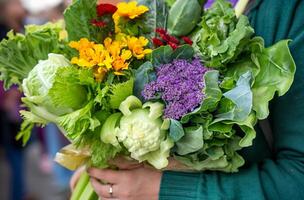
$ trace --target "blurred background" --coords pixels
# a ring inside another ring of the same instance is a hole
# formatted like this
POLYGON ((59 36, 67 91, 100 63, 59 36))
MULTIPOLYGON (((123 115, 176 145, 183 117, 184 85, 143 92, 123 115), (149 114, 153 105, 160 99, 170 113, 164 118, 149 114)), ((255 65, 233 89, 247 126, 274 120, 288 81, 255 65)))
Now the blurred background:
MULTIPOLYGON (((69 179, 73 173, 52 162, 56 152, 68 143, 58 130, 54 125, 49 125, 43 129, 37 128, 33 131, 33 135, 28 145, 23 148, 21 143, 16 141, 15 137, 19 130, 21 120, 19 116, 21 93, 14 87, 7 91, 3 91, 2 82, 0 82, 0 200, 64 200, 69 198, 69 179)), ((11 30, 22 33, 26 24, 43 24, 50 21, 56 21, 62 18, 62 14, 64 10, 70 2, 67 0, 0 0, 0 40, 6 37, 6 33, 11 30)))

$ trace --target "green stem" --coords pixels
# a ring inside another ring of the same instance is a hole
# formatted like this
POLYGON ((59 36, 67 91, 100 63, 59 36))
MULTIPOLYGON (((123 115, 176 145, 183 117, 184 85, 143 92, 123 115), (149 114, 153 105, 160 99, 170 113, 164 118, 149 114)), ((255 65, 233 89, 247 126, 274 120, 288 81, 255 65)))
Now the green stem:
POLYGON ((249 0, 239 0, 235 8, 236 16, 239 17, 243 14, 249 2, 249 0))
POLYGON ((98 197, 93 188, 90 182, 90 178, 88 174, 87 173, 83 173, 80 178, 78 182, 70 200, 98 200, 98 197))
POLYGON ((80 198, 80 197, 85 189, 85 188, 88 184, 89 182, 89 177, 87 173, 83 173, 80 178, 76 186, 74 192, 73 190, 72 196, 70 200, 79 200, 80 198))
POLYGON ((89 181, 81 195, 79 199, 77 200, 98 200, 98 197, 93 188, 90 182, 91 181, 89 181))

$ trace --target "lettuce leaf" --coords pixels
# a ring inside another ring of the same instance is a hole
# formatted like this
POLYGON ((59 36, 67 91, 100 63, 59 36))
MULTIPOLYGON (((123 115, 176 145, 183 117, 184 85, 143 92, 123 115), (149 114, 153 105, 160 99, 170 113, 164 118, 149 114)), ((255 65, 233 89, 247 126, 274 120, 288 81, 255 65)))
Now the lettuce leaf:
POLYGON ((246 16, 242 16, 238 19, 236 18, 234 10, 229 2, 224 0, 217 0, 213 5, 203 16, 201 24, 201 30, 193 37, 196 38, 194 46, 201 51, 197 52, 206 66, 216 68, 223 67, 228 63, 236 60, 240 53, 242 53, 248 44, 254 32, 253 28, 250 26, 248 18, 246 16))
POLYGON ((60 33, 63 31, 61 23, 48 23, 41 26, 30 25, 25 27, 25 34, 14 34, 13 31, 9 32, 7 36, 9 38, 1 40, 0 47, 0 80, 3 80, 5 88, 9 88, 11 85, 16 84, 20 85, 23 79, 27 77, 29 73, 40 60, 44 60, 48 58, 48 54, 51 53, 61 52, 62 44, 63 42, 59 40, 60 38, 60 33))

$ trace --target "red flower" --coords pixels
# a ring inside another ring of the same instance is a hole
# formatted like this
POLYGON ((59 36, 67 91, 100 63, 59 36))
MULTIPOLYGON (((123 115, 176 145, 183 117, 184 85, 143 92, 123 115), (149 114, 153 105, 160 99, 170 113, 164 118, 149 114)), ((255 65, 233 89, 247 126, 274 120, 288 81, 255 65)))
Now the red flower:
POLYGON ((107 24, 105 22, 96 20, 97 19, 93 19, 92 21, 91 19, 91 24, 94 26, 101 27, 105 27, 107 24))
POLYGON ((184 42, 190 45, 194 44, 193 43, 193 41, 188 37, 185 36, 181 38, 185 41, 184 42))
POLYGON ((178 47, 178 45, 172 42, 167 43, 170 45, 173 50, 177 49, 178 47))
POLYGON ((169 36, 166 32, 165 34, 160 34, 160 37, 166 42, 170 42, 170 34, 169 36))
POLYGON ((160 34, 161 35, 167 35, 167 31, 165 29, 161 28, 156 28, 155 32, 160 34))
POLYGON ((175 37, 174 36, 170 36, 170 41, 176 44, 179 44, 179 40, 175 37))
POLYGON ((153 39, 153 44, 156 46, 163 46, 164 44, 161 40, 157 38, 153 38, 152 41, 153 39))
POLYGON ((109 4, 99 4, 98 6, 97 4, 96 10, 97 8, 97 13, 98 17, 105 16, 103 15, 109 14, 113 14, 117 11, 117 7, 115 5, 109 4))

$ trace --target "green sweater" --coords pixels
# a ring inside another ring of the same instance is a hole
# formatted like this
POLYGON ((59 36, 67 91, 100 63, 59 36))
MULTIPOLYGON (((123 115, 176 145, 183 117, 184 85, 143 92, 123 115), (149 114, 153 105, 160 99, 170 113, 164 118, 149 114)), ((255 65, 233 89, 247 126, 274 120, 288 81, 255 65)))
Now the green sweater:
POLYGON ((261 130, 257 127, 257 136, 253 146, 242 152, 248 164, 237 173, 229 174, 217 172, 188 173, 172 172, 164 172, 161 185, 160 194, 160 200, 202 200, 233 199, 260 200, 264 199, 277 200, 281 199, 294 200, 299 200, 304 199, 304 0, 257 0, 249 15, 251 23, 255 29, 257 35, 262 36, 265 40, 266 46, 269 46, 280 40, 289 38, 293 40, 290 46, 293 56, 297 65, 297 70, 294 83, 289 93, 282 97, 273 100, 270 107, 270 115, 269 119, 272 127, 274 138, 275 154, 272 158, 264 136, 261 130))

